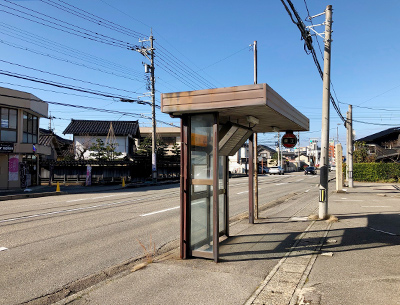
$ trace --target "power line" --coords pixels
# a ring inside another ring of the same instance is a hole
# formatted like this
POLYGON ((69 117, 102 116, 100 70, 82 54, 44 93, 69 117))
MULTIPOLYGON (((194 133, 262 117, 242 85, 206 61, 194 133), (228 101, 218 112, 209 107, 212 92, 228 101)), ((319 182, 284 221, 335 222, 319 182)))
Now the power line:
MULTIPOLYGON (((18 96, 8 95, 4 94, 0 94, 0 96, 5 97, 18 99, 25 100, 43 102, 54 105, 69 107, 83 109, 101 112, 103 112, 115 114, 122 114, 128 116, 145 118, 146 119, 152 119, 152 117, 146 116, 142 114, 135 113, 129 112, 125 112, 114 110, 104 109, 86 106, 77 105, 62 103, 43 100, 31 98, 25 98, 18 96)), ((171 123, 159 120, 158 119, 159 122, 175 127, 179 127, 171 123)))
POLYGON ((0 59, 0 62, 3 62, 12 65, 39 72, 55 76, 63 78, 81 82, 103 87, 120 91, 122 91, 130 93, 139 94, 138 92, 117 88, 102 84, 94 83, 95 82, 86 81, 78 79, 71 77, 69 77, 62 75, 46 71, 30 67, 25 66, 20 64, 14 63, 0 59))
MULTIPOLYGON (((36 19, 38 20, 35 20, 28 17, 24 17, 16 13, 14 13, 4 10, 0 10, 1 11, 21 18, 45 26, 67 33, 87 39, 91 40, 105 44, 122 48, 126 49, 130 49, 133 45, 127 42, 122 42, 113 38, 93 32, 95 34, 91 34, 92 31, 83 29, 82 31, 80 27, 72 25, 72 27, 70 27, 47 20, 29 13, 24 12, 20 10, 1 4, 10 9, 29 16, 36 19), (80 29, 74 29, 74 27, 80 29)), ((69 24, 69 23, 61 21, 63 23, 69 24)), ((36 12, 36 11, 28 9, 28 10, 36 12)), ((13 3, 11 4, 18 5, 13 3)), ((40 13, 38 14, 45 15, 40 13)), ((56 19, 51 17, 49 18, 56 19)), ((3 0, 8 1, 9 0, 3 0)))
MULTIPOLYGON (((300 17, 295 9, 293 4, 292 4, 291 0, 286 0, 288 3, 297 21, 295 21, 289 9, 284 0, 281 1, 289 15, 293 23, 297 25, 301 33, 301 37, 305 42, 304 50, 305 50, 307 54, 311 53, 315 64, 319 72, 321 79, 323 79, 323 72, 319 62, 312 44, 312 40, 310 32, 306 28, 300 17)), ((345 122, 346 120, 341 113, 340 109, 333 98, 332 94, 330 94, 330 99, 331 103, 341 120, 345 122)))
MULTIPOLYGON (((95 23, 98 25, 107 27, 116 31, 130 36, 134 33, 133 37, 138 37, 138 35, 144 35, 114 23, 78 8, 63 1, 59 0, 58 1, 63 3, 69 6, 69 7, 73 7, 72 11, 64 5, 55 4, 54 1, 48 0, 45 1, 41 0, 43 2, 54 6, 67 12, 84 19, 95 23), (89 13, 90 17, 87 18, 89 13)), ((179 73, 183 73, 192 78, 195 79, 198 84, 201 84, 207 87, 215 87, 214 85, 194 71, 189 67, 177 58, 171 53, 160 45, 159 46, 159 57, 164 57, 169 60, 164 62, 164 68, 168 71, 172 72, 171 66, 177 69, 178 73, 172 73, 176 77, 179 73), (169 65, 169 68, 165 67, 169 65)), ((182 82, 182 77, 177 79, 182 82)))
POLYGON ((134 99, 127 97, 114 95, 98 91, 94 91, 89 89, 84 88, 50 81, 42 79, 21 74, 10 72, 11 71, 0 70, 0 74, 12 77, 26 80, 44 84, 66 89, 77 91, 85 93, 92 94, 105 97, 114 98, 118 99, 124 102, 135 102, 141 104, 145 104, 150 105, 150 103, 143 101, 139 99, 134 99))

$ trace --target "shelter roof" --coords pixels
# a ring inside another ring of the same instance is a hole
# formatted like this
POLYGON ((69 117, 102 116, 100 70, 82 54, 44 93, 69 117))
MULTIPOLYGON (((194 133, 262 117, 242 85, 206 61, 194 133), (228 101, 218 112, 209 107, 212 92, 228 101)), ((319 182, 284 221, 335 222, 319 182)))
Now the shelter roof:
POLYGON ((231 122, 243 126, 251 128, 254 132, 260 132, 283 131, 287 130, 296 131, 307 131, 309 128, 309 119, 302 114, 291 105, 267 84, 258 84, 254 85, 250 85, 183 92, 165 93, 161 95, 161 108, 162 112, 168 113, 173 116, 179 116, 190 113, 197 113, 218 112, 221 124, 231 122), (251 117, 259 121, 257 124, 252 123, 251 117))
POLYGON ((65 130, 64 130, 63 134, 86 135, 91 135, 96 136, 107 135, 110 129, 111 122, 113 127, 115 136, 126 136, 130 135, 136 138, 140 137, 139 125, 138 121, 109 121, 87 120, 72 120, 65 130))

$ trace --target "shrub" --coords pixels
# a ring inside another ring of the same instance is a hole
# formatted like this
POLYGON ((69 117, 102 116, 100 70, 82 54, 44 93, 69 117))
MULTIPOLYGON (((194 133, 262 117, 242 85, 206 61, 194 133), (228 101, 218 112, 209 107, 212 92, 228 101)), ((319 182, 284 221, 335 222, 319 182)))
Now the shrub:
POLYGON ((380 181, 389 182, 398 182, 400 179, 400 163, 354 163, 353 166, 353 178, 355 181, 376 182, 380 181))

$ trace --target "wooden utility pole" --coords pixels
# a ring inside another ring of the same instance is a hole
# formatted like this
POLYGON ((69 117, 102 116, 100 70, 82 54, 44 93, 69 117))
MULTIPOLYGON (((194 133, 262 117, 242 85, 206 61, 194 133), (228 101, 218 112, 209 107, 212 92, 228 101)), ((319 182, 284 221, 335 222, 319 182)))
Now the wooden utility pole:
POLYGON ((331 61, 330 57, 331 53, 331 36, 332 14, 332 5, 327 5, 325 12, 325 21, 324 50, 324 60, 323 83, 323 92, 322 115, 321 147, 320 173, 319 202, 319 219, 325 219, 328 214, 328 189, 329 157, 329 123, 330 116, 329 112, 330 100, 330 67, 331 61))

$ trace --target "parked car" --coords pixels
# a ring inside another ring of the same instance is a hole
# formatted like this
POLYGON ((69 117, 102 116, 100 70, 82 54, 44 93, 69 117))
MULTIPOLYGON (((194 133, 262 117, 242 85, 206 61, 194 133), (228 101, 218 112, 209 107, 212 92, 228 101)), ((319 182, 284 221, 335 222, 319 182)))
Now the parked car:
POLYGON ((269 168, 267 167, 263 167, 263 168, 260 166, 258 166, 258 173, 261 174, 268 174, 269 172, 269 168))
POLYGON ((280 166, 272 166, 274 167, 270 167, 269 170, 269 174, 275 174, 284 175, 284 169, 280 166))
POLYGON ((305 170, 305 175, 310 174, 315 175, 317 174, 316 169, 315 167, 307 167, 305 170))

